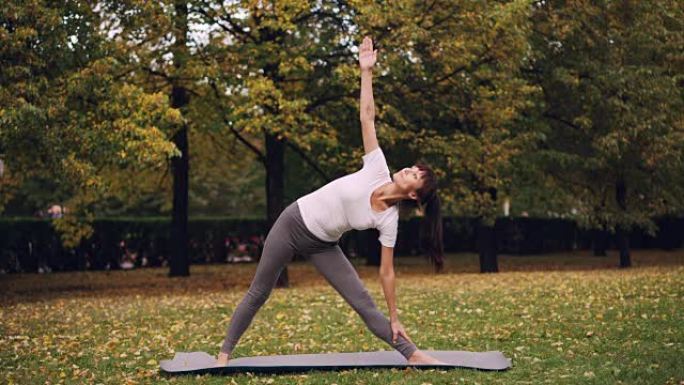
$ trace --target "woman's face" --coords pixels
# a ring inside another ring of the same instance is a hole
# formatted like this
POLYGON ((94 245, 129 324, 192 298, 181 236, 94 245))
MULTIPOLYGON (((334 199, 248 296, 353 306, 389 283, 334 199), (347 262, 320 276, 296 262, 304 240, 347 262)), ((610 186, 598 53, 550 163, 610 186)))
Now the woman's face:
POLYGON ((398 185, 401 190, 408 193, 411 199, 416 199, 417 195, 416 190, 422 187, 424 182, 422 178, 425 172, 420 170, 417 166, 413 165, 415 166, 405 168, 398 171, 393 174, 393 179, 394 183, 398 185))

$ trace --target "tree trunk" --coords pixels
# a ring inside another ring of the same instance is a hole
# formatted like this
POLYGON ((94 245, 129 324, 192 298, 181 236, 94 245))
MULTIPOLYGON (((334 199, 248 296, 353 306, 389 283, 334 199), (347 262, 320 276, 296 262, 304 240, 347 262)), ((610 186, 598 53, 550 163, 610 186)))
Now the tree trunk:
POLYGON ((181 152, 181 157, 172 158, 173 180, 173 212, 171 232, 171 251, 169 263, 170 269, 169 276, 189 276, 188 236, 188 152, 187 128, 183 127, 173 136, 173 141, 181 152))
POLYGON ((488 226, 480 222, 478 226, 477 237, 477 246, 479 254, 480 268, 481 273, 485 273, 498 272, 498 263, 496 241, 495 230, 493 226, 488 226))
POLYGON ((619 249, 620 257, 620 268, 626 268, 631 266, 631 260, 629 246, 629 240, 626 232, 623 228, 618 228, 616 236, 619 249))
MULTIPOLYGON (((188 235, 188 196, 189 180, 188 176, 189 164, 188 137, 188 128, 185 124, 175 134, 172 139, 181 153, 181 157, 172 158, 173 186, 173 207, 171 237, 171 251, 169 263, 170 268, 169 276, 189 276, 188 235)), ((188 30, 188 12, 186 2, 178 0, 175 3, 174 32, 175 42, 172 50, 174 57, 174 69, 179 72, 185 65, 188 53, 186 42, 188 30)), ((189 103, 189 96, 185 87, 179 84, 179 80, 173 80, 171 95, 171 107, 179 109, 183 113, 184 107, 189 103)))
POLYGON ((592 236, 593 256, 607 256, 606 249, 607 251, 609 237, 609 233, 603 229, 594 229, 592 236))
MULTIPOLYGON (((631 266, 631 261, 628 236, 628 229, 621 225, 619 225, 617 231, 617 238, 620 255, 620 268, 626 268, 631 266)), ((625 213, 627 209, 626 204, 626 184, 623 178, 619 178, 616 184, 616 200, 621 210, 625 213)))
MULTIPOLYGON (((284 202, 284 154, 285 144, 274 135, 269 133, 265 133, 266 153, 267 164, 266 167, 266 185, 267 207, 267 219, 269 231, 283 210, 284 202)), ((276 287, 289 287, 289 279, 287 266, 285 266, 280 275, 276 283, 276 287)))

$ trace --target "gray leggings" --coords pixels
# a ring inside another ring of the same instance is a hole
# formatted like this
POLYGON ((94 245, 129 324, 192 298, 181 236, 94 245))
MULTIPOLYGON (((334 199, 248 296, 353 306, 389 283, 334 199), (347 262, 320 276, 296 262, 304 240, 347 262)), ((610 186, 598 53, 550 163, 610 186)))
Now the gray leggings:
POLYGON ((280 273, 295 254, 308 255, 316 268, 361 317, 372 333, 389 344, 408 359, 417 349, 415 345, 401 336, 397 336, 397 342, 392 344, 392 333, 389 320, 379 311, 353 266, 346 257, 336 242, 327 242, 319 239, 308 230, 303 221, 296 200, 284 210, 274 224, 265 241, 263 252, 251 284, 246 294, 233 313, 227 333, 221 348, 221 352, 231 354, 235 346, 257 312, 268 298, 280 273))

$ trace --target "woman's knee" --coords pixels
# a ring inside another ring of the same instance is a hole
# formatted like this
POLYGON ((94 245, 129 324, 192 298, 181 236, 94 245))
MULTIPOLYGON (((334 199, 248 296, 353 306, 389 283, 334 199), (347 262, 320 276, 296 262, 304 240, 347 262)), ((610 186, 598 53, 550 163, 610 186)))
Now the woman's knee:
POLYGON ((271 289, 264 288, 260 287, 250 287, 245 296, 244 301, 250 307, 258 309, 264 304, 270 295, 271 289))

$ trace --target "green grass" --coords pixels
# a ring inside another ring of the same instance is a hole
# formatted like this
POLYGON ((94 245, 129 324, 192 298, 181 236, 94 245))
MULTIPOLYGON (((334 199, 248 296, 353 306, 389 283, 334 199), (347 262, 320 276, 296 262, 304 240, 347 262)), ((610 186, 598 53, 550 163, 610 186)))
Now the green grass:
MULTIPOLYGON (((616 254, 606 258, 590 257, 586 252, 529 257, 500 256, 501 274, 478 274, 477 258, 471 254, 450 255, 445 274, 434 275, 420 258, 397 258, 397 300, 402 322, 419 349, 501 351, 513 360, 513 368, 505 372, 484 372, 469 370, 357 370, 286 375, 187 376, 169 377, 158 373, 158 361, 171 358, 176 351, 204 351, 217 354, 234 308, 248 287, 256 265, 192 266, 190 278, 166 278, 166 268, 129 271, 13 275, 0 277, 0 384, 137 384, 160 383, 189 384, 457 384, 680 384, 684 378, 684 252, 635 251, 632 269, 618 270, 616 254)), ((253 355, 390 350, 389 346, 369 333, 360 318, 306 261, 290 264, 291 289, 275 289, 234 352, 234 357, 253 355)), ((353 262, 380 309, 386 314, 386 305, 375 267, 363 266, 361 259, 353 262)))

